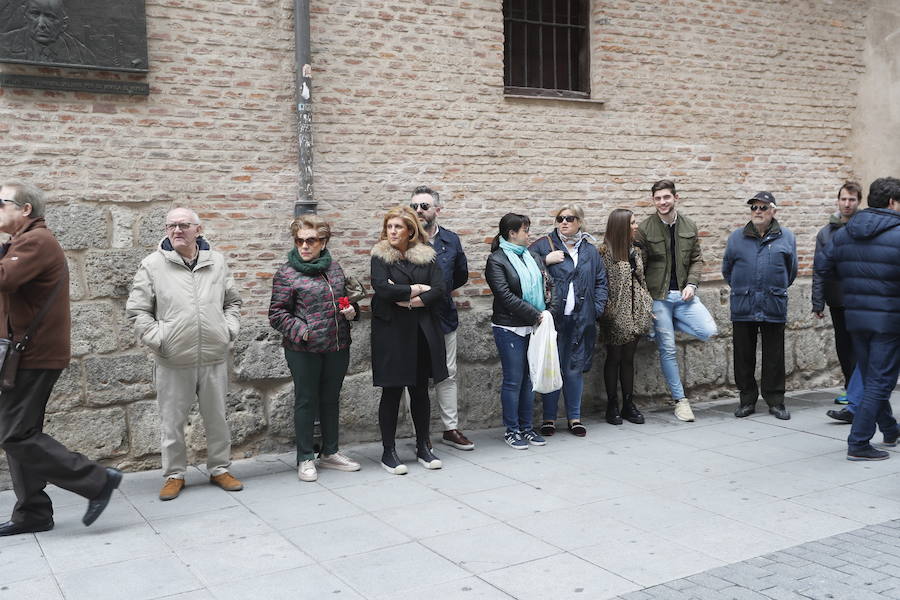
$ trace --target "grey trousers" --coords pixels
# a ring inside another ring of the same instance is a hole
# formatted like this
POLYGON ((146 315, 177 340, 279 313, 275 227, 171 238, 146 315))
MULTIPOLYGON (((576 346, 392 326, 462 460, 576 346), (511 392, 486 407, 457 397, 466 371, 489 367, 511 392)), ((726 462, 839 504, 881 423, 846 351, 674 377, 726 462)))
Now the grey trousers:
POLYGON ((169 367, 157 363, 155 369, 155 381, 161 421, 161 448, 163 472, 164 477, 183 478, 187 467, 187 451, 185 439, 185 427, 191 406, 197 401, 206 432, 207 444, 207 469, 211 476, 225 473, 230 465, 231 435, 225 416, 225 399, 228 381, 228 369, 226 361, 215 365, 180 368, 169 367))

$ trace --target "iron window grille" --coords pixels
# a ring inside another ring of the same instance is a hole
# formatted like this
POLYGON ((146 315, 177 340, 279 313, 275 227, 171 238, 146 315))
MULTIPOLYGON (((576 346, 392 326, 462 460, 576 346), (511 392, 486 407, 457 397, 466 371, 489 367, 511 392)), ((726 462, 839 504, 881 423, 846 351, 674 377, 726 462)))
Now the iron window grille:
POLYGON ((590 98, 589 57, 589 0, 503 0, 504 28, 504 77, 505 93, 516 95, 536 95, 556 97, 590 98))

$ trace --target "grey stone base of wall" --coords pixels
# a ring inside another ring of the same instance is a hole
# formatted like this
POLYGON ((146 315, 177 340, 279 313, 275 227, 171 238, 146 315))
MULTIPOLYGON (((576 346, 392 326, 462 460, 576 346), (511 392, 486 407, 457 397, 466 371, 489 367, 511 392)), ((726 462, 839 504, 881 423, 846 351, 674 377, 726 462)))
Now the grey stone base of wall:
MULTIPOLYGON (((139 348, 117 353, 95 339, 93 319, 74 319, 73 343, 94 351, 80 355, 62 375, 48 406, 44 429, 69 447, 94 459, 131 471, 159 468, 159 422, 152 379, 152 357, 139 348)), ((235 457, 246 457, 263 452, 279 452, 293 449, 293 386, 280 345, 280 337, 260 318, 246 321, 234 351, 233 377, 227 403, 235 457)), ((458 335, 459 427, 464 430, 494 427, 501 423, 499 396, 501 373, 490 325, 490 298, 480 298, 461 314, 458 335)), ((830 318, 819 320, 810 313, 810 281, 800 280, 791 288, 786 350, 787 386, 789 390, 832 386, 841 382, 835 351, 830 318)), ((700 401, 736 395, 733 374, 727 285, 705 284, 699 294, 719 325, 719 335, 704 343, 678 334, 678 356, 687 397, 700 401)), ((378 440, 377 409, 381 389, 373 388, 370 370, 369 321, 365 318, 354 325, 351 365, 343 387, 341 404, 343 443, 378 440)), ((641 340, 636 357, 635 396, 641 406, 656 406, 668 400, 654 342, 641 340)), ((605 409, 602 369, 605 353, 602 343, 584 383, 583 413, 590 414, 605 409)), ((191 462, 204 463, 205 437, 203 425, 195 406, 188 419, 187 434, 191 462)), ((10 487, 5 458, 0 461, 0 490, 10 487)), ((411 435, 410 420, 404 414, 398 435, 411 435)), ((436 408, 433 413, 433 431, 443 430, 436 408)), ((540 400, 536 399, 536 414, 540 415, 540 400)))

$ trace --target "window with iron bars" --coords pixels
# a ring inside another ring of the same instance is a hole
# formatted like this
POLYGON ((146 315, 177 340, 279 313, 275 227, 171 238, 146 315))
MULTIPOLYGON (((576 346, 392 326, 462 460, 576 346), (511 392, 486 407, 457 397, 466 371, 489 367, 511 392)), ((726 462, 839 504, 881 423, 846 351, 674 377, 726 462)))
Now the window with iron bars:
POLYGON ((503 0, 504 28, 504 77, 505 93, 515 95, 536 95, 552 97, 590 98, 589 39, 589 10, 590 0, 503 0))

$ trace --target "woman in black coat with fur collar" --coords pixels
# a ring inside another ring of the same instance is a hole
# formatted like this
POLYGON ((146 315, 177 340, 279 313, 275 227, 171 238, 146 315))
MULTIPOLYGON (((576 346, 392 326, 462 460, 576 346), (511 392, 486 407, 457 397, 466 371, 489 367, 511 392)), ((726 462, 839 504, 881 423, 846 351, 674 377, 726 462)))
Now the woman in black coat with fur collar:
POLYGON ((428 394, 428 378, 438 382, 447 378, 444 338, 440 327, 437 310, 445 295, 441 271, 435 261, 435 251, 426 242, 427 237, 414 213, 409 207, 400 206, 390 210, 384 217, 381 239, 371 250, 371 281, 374 291, 372 302, 371 353, 374 386, 383 388, 379 409, 379 422, 384 450, 381 463, 386 470, 394 474, 405 474, 408 470, 396 454, 395 439, 401 395, 404 387, 409 391, 411 412, 416 432, 417 459, 425 468, 438 469, 442 466, 429 447, 430 400, 428 394))

